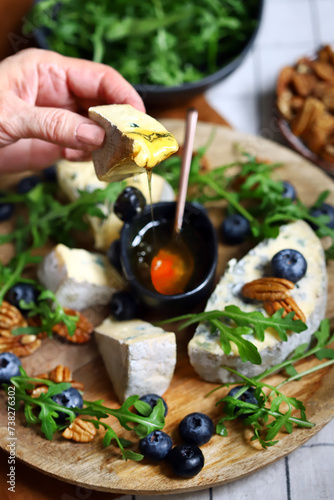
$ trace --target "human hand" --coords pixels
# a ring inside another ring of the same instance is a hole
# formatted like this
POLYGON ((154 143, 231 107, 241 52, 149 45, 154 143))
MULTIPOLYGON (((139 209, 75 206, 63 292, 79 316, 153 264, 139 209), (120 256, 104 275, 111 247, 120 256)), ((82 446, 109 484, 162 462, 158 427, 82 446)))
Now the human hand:
POLYGON ((94 62, 62 56, 54 52, 37 49, 27 49, 0 62, 0 173, 44 168, 62 157, 71 160, 83 160, 94 150, 99 148, 103 142, 105 134, 103 129, 85 116, 89 107, 104 104, 129 104, 141 111, 145 111, 143 102, 133 87, 115 70, 108 66, 94 62))

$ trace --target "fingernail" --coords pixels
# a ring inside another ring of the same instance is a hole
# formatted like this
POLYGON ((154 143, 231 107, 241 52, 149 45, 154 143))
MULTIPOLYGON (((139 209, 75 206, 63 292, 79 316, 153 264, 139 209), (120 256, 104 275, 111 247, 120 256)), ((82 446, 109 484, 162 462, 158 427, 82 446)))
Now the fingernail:
POLYGON ((98 146, 102 145, 105 136, 105 132, 103 128, 97 125, 87 123, 83 123, 78 126, 75 134, 76 138, 81 142, 89 145, 98 146))

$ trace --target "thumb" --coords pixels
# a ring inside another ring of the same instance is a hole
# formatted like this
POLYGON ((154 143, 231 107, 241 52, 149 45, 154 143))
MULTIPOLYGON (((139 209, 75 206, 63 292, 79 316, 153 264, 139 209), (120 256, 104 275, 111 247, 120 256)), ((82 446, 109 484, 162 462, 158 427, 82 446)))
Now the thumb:
POLYGON ((30 104, 24 101, 11 92, 1 93, 0 100, 0 147, 11 143, 23 138, 34 138, 53 143, 65 148, 89 151, 96 149, 102 145, 105 135, 104 129, 92 121, 73 112, 59 108, 38 107, 30 104), (6 101, 2 107, 4 99, 6 101))

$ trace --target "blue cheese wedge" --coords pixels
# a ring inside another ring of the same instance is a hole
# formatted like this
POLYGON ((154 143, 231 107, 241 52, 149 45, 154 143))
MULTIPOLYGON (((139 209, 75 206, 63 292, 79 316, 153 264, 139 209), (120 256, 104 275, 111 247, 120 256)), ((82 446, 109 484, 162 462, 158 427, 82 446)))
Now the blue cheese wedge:
POLYGON ((237 306, 245 312, 260 311, 268 317, 261 303, 242 299, 241 290, 244 284, 265 276, 270 276, 270 265, 272 257, 279 251, 287 248, 298 250, 305 258, 307 262, 307 271, 304 277, 296 283, 295 288, 291 291, 291 295, 306 317, 308 329, 299 334, 290 332, 288 342, 281 341, 274 329, 267 329, 263 343, 252 336, 245 337, 256 346, 262 358, 262 365, 254 365, 249 362, 243 363, 238 354, 236 346, 232 343, 232 353, 227 356, 220 347, 219 332, 211 332, 206 323, 200 323, 188 346, 190 361, 196 371, 204 380, 214 382, 229 382, 237 380, 235 376, 220 366, 223 365, 230 366, 245 375, 251 377, 284 360, 299 345, 303 343, 309 343, 312 335, 318 327, 320 322, 325 316, 327 297, 327 276, 324 252, 320 241, 308 224, 303 221, 298 221, 281 227, 279 235, 276 239, 265 239, 238 262, 233 258, 229 263, 227 269, 209 300, 205 310, 222 310, 228 305, 232 304, 237 306))
POLYGON ((58 244, 53 251, 48 254, 39 265, 37 274, 40 282, 48 289, 55 293, 57 299, 62 306, 78 310, 80 310, 97 305, 104 305, 109 303, 113 295, 116 291, 121 290, 125 287, 125 282, 116 270, 109 264, 108 259, 104 256, 96 253, 92 253, 82 249, 71 249, 62 244, 58 244))
MULTIPOLYGON (((58 182, 61 189, 71 201, 80 198, 80 191, 86 191, 90 192, 96 189, 106 189, 107 183, 99 180, 95 173, 94 166, 92 161, 84 162, 73 162, 66 160, 61 160, 56 164, 58 182)), ((104 204, 100 204, 99 207, 107 217, 103 219, 96 217, 88 216, 88 220, 93 232, 95 243, 95 248, 106 251, 111 243, 119 237, 123 223, 113 212, 113 204, 106 201, 104 204)), ((173 189, 162 177, 153 173, 152 176, 152 202, 155 203, 161 201, 173 201, 175 197, 173 189)), ((146 176, 136 176, 127 180, 127 185, 134 186, 142 192, 147 200, 149 199, 148 184, 146 176)))
POLYGON ((175 334, 154 326, 141 320, 134 320, 118 322, 108 317, 102 324, 95 329, 95 336, 99 350, 116 394, 122 404, 128 396, 135 395, 142 396, 149 393, 163 395, 168 388, 174 372, 176 361, 176 341, 175 334))
POLYGON ((149 170, 178 150, 178 145, 174 136, 160 123, 149 115, 139 111, 127 104, 113 104, 93 107, 89 108, 89 117, 99 123, 107 131, 103 147, 93 152, 92 155, 97 177, 101 180, 111 182, 118 181, 149 170))

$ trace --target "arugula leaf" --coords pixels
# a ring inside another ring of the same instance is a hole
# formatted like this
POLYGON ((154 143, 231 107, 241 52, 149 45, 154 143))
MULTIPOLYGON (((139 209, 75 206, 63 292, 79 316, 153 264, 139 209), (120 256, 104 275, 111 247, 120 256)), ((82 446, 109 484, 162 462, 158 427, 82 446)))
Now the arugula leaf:
POLYGON ((254 364, 261 364, 262 361, 257 349, 253 343, 243 338, 242 335, 248 335, 252 333, 252 329, 244 327, 238 327, 233 329, 225 325, 221 322, 217 320, 211 320, 211 324, 220 332, 220 340, 222 348, 225 349, 225 354, 230 354, 231 350, 231 346, 230 342, 234 342, 238 349, 240 357, 243 362, 249 361, 254 364))
POLYGON ((81 197, 65 206, 55 199, 55 186, 47 183, 41 183, 25 194, 8 193, 2 197, 2 202, 8 202, 23 205, 27 214, 26 219, 19 217, 17 226, 11 233, 0 235, 0 244, 13 241, 16 248, 16 256, 6 265, 0 264, 0 305, 9 289, 17 283, 22 282, 33 284, 40 292, 37 303, 26 304, 21 300, 20 307, 29 311, 28 316, 39 316, 41 320, 41 327, 22 327, 13 331, 13 335, 30 334, 37 334, 44 331, 52 337, 52 327, 62 321, 66 326, 70 335, 74 334, 78 317, 65 314, 53 293, 38 285, 35 280, 23 278, 22 275, 28 266, 40 262, 43 257, 31 255, 32 250, 44 245, 49 238, 69 245, 73 243, 72 232, 75 230, 88 228, 85 218, 87 214, 104 219, 106 215, 100 208, 103 203, 112 204, 123 188, 124 183, 110 184, 104 189, 97 189, 91 192, 79 192, 81 197))
MULTIPOLYGON (((334 349, 326 347, 334 341, 334 334, 330 335, 329 321, 327 319, 322 321, 314 336, 317 341, 315 346, 307 349, 305 344, 297 348, 288 359, 266 370, 253 378, 249 378, 227 366, 221 366, 236 375, 245 382, 234 396, 226 396, 218 401, 216 405, 224 403, 224 415, 216 425, 216 433, 222 436, 227 436, 228 432, 225 422, 242 416, 244 425, 252 425, 254 433, 252 440, 257 439, 264 449, 274 445, 278 442, 273 440, 283 428, 289 433, 293 432, 293 425, 309 428, 315 426, 307 419, 303 402, 293 397, 289 397, 278 391, 280 387, 294 380, 298 380, 303 377, 334 364, 334 349), (314 354, 320 359, 325 357, 330 360, 301 372, 297 372, 293 364, 314 354), (275 387, 261 381, 270 375, 283 369, 287 371, 290 376, 275 387), (237 399, 250 387, 255 387, 255 396, 258 401, 257 405, 237 399), (292 410, 299 410, 300 417, 292 416, 292 410), (263 390, 264 387, 271 389, 271 393, 266 396, 263 390), (284 412, 280 407, 284 402, 287 408, 284 412)), ((223 384, 210 392, 208 396, 217 390, 231 384, 223 384)))
MULTIPOLYGON (((249 221, 253 238, 276 238, 279 233, 279 226, 291 221, 302 220, 312 223, 317 227, 316 232, 319 238, 330 237, 332 241, 331 245, 326 251, 326 259, 334 259, 334 229, 327 226, 330 217, 326 215, 314 217, 310 214, 310 209, 318 207, 324 202, 330 191, 322 192, 312 207, 308 207, 299 200, 294 201, 283 197, 284 187, 282 182, 272 178, 273 171, 282 165, 277 163, 271 164, 259 161, 253 156, 243 151, 244 161, 222 166, 210 171, 203 171, 200 167, 200 156, 196 152, 192 160, 189 180, 188 199, 205 203, 226 200, 228 204, 226 210, 228 214, 236 212, 241 214, 249 221), (228 175, 230 167, 239 167, 237 174, 230 176, 228 175)), ((177 189, 181 161, 180 157, 174 155, 161 164, 156 170, 177 189)), ((208 145, 203 149, 206 153, 208 145)))
POLYGON ((295 398, 286 396, 276 388, 265 383, 260 382, 257 377, 251 378, 246 377, 230 367, 223 366, 223 368, 233 373, 246 381, 246 386, 233 396, 226 396, 217 402, 216 405, 224 403, 224 413, 226 414, 217 424, 216 432, 226 435, 227 431, 224 421, 233 420, 241 416, 246 417, 243 419, 244 425, 254 425, 256 432, 253 437, 259 439, 262 446, 266 448, 277 443, 273 439, 283 427, 287 432, 292 433, 294 423, 300 427, 312 428, 315 425, 307 420, 303 403, 295 398), (253 386, 256 387, 255 396, 259 405, 242 401, 237 398, 248 388, 253 386), (262 389, 264 387, 270 388, 276 395, 270 402, 270 395, 266 396, 262 389), (299 418, 292 415, 292 408, 299 410, 300 414, 299 418), (282 403, 286 404, 288 409, 284 412, 280 410, 282 403), (268 423, 269 416, 272 417, 272 421, 268 423))
MULTIPOLYGON (((119 409, 110 408, 103 405, 103 400, 92 401, 84 401, 84 408, 67 408, 54 402, 51 397, 71 387, 71 383, 58 383, 45 379, 32 378, 28 376, 24 369, 20 367, 21 376, 11 377, 11 383, 16 387, 16 410, 22 401, 24 405, 24 414, 28 425, 41 424, 41 430, 47 439, 51 440, 56 432, 64 429, 67 425, 56 421, 60 412, 68 414, 68 425, 74 420, 77 414, 96 417, 96 419, 88 420, 98 429, 101 425, 106 431, 103 441, 103 446, 109 446, 114 439, 121 452, 123 458, 138 461, 142 459, 142 455, 126 449, 132 442, 119 437, 109 424, 99 420, 114 416, 126 430, 133 431, 141 438, 146 437, 151 431, 163 429, 165 421, 164 416, 164 406, 162 400, 158 400, 152 411, 150 406, 150 413, 144 416, 131 412, 130 407, 136 404, 142 409, 137 395, 130 396, 119 409), (35 387, 35 383, 42 383, 48 386, 48 391, 35 398, 26 393, 35 387), (39 407, 38 415, 32 411, 39 407)), ((147 410, 148 405, 144 402, 143 409, 147 410)))
POLYGON ((136 453, 131 450, 124 449, 129 446, 133 443, 123 438, 119 438, 114 430, 107 424, 98 420, 94 420, 84 419, 85 420, 92 423, 97 429, 101 426, 106 430, 103 440, 103 447, 106 447, 110 445, 112 440, 114 439, 121 451, 122 457, 125 461, 129 459, 136 461, 141 461, 144 457, 142 454, 136 453))
POLYGON ((122 426, 129 431, 134 430, 140 438, 145 437, 151 432, 155 430, 159 430, 163 428, 165 422, 164 417, 164 407, 162 401, 158 400, 150 415, 146 416, 142 416, 136 413, 131 412, 129 409, 139 398, 136 394, 127 398, 123 405, 118 409, 111 409, 103 405, 103 401, 96 401, 94 402, 84 401, 85 405, 85 409, 76 409, 77 412, 83 415, 93 415, 99 418, 107 418, 103 415, 111 415, 117 418, 122 426), (131 427, 129 423, 138 424, 131 427))
POLYGON ((37 334, 45 331, 49 337, 53 337, 53 327, 62 321, 67 328, 70 337, 74 335, 79 317, 67 314, 59 303, 54 293, 40 285, 36 285, 36 289, 40 291, 39 295, 36 302, 27 303, 22 300, 20 302, 20 307, 28 312, 27 317, 38 317, 40 321, 40 326, 36 327, 20 327, 12 330, 12 335, 37 334))
POLYGON ((147 403, 138 399, 138 400, 134 402, 134 406, 137 411, 141 414, 145 416, 149 416, 150 415, 152 411, 152 407, 147 403))
POLYGON ((28 377, 23 368, 19 367, 22 376, 11 377, 11 382, 15 387, 16 408, 17 410, 21 401, 25 405, 24 413, 29 425, 40 423, 42 432, 48 440, 52 440, 54 433, 62 427, 56 422, 59 412, 67 413, 69 419, 69 423, 73 421, 76 416, 72 409, 69 409, 55 403, 51 398, 54 394, 57 394, 70 387, 71 383, 61 383, 57 384, 48 380, 33 378, 28 377), (34 388, 34 382, 40 382, 49 386, 48 392, 42 394, 36 399, 25 392, 34 388), (36 416, 32 410, 39 406, 39 412, 36 416))
POLYGON ((315 339, 316 337, 317 343, 317 348, 324 347, 333 340, 334 340, 334 334, 331 338, 330 335, 330 322, 328 318, 322 320, 318 329, 314 334, 315 339))
POLYGON ((91 0, 83 2, 79 0, 43 0, 36 3, 24 24, 23 33, 29 33, 35 29, 43 27, 47 29, 46 36, 51 48, 67 56, 88 58, 111 65, 133 84, 176 85, 197 80, 219 69, 222 63, 221 59, 227 62, 234 59, 243 48, 258 23, 259 8, 257 0, 223 0, 219 1, 205 0, 198 2, 178 2, 174 0, 153 0, 149 2, 127 2, 116 0, 111 4, 106 0, 96 3, 91 0), (36 27, 36 19, 40 23, 36 27))
POLYGON ((19 282, 32 283, 36 282, 33 280, 23 279, 21 275, 23 271, 28 264, 35 264, 39 262, 42 258, 37 256, 33 256, 27 251, 22 253, 21 253, 11 259, 9 263, 5 267, 0 261, 0 306, 5 296, 9 289, 19 282))
POLYGON ((26 223, 19 226, 11 234, 0 235, 0 244, 13 241, 17 249, 22 247, 22 241, 26 247, 30 241, 32 248, 38 248, 44 245, 49 238, 72 247, 73 243, 72 230, 87 230, 88 226, 85 217, 88 214, 102 219, 106 218, 106 214, 101 210, 100 205, 106 202, 114 202, 123 188, 123 183, 111 183, 104 189, 97 189, 91 192, 83 191, 79 191, 81 197, 65 205, 61 204, 54 196, 55 195, 54 188, 47 183, 40 183, 27 193, 22 195, 14 194, 7 194, 2 198, 2 202, 6 202, 22 204, 28 212, 26 223))
POLYGON ((328 349, 322 348, 324 349, 320 349, 316 354, 316 356, 319 360, 326 359, 334 359, 334 350, 332 349, 328 349))
POLYGON ((270 317, 265 317, 260 311, 250 312, 244 312, 238 307, 234 305, 230 305, 225 307, 223 311, 216 310, 199 313, 188 314, 172 318, 159 322, 159 324, 164 324, 177 321, 184 321, 178 328, 183 329, 193 324, 205 321, 211 326, 211 332, 219 331, 221 347, 225 354, 230 354, 232 341, 238 348, 240 357, 243 362, 249 361, 254 364, 261 364, 262 361, 257 349, 253 343, 242 337, 252 335, 260 341, 264 341, 264 333, 267 328, 271 328, 275 329, 281 340, 286 342, 288 339, 287 331, 298 333, 306 330, 307 326, 300 320, 293 320, 294 312, 292 312, 283 317, 283 308, 277 311, 270 317), (237 326, 229 326, 231 321, 237 326), (224 317, 229 323, 223 322, 224 317))

